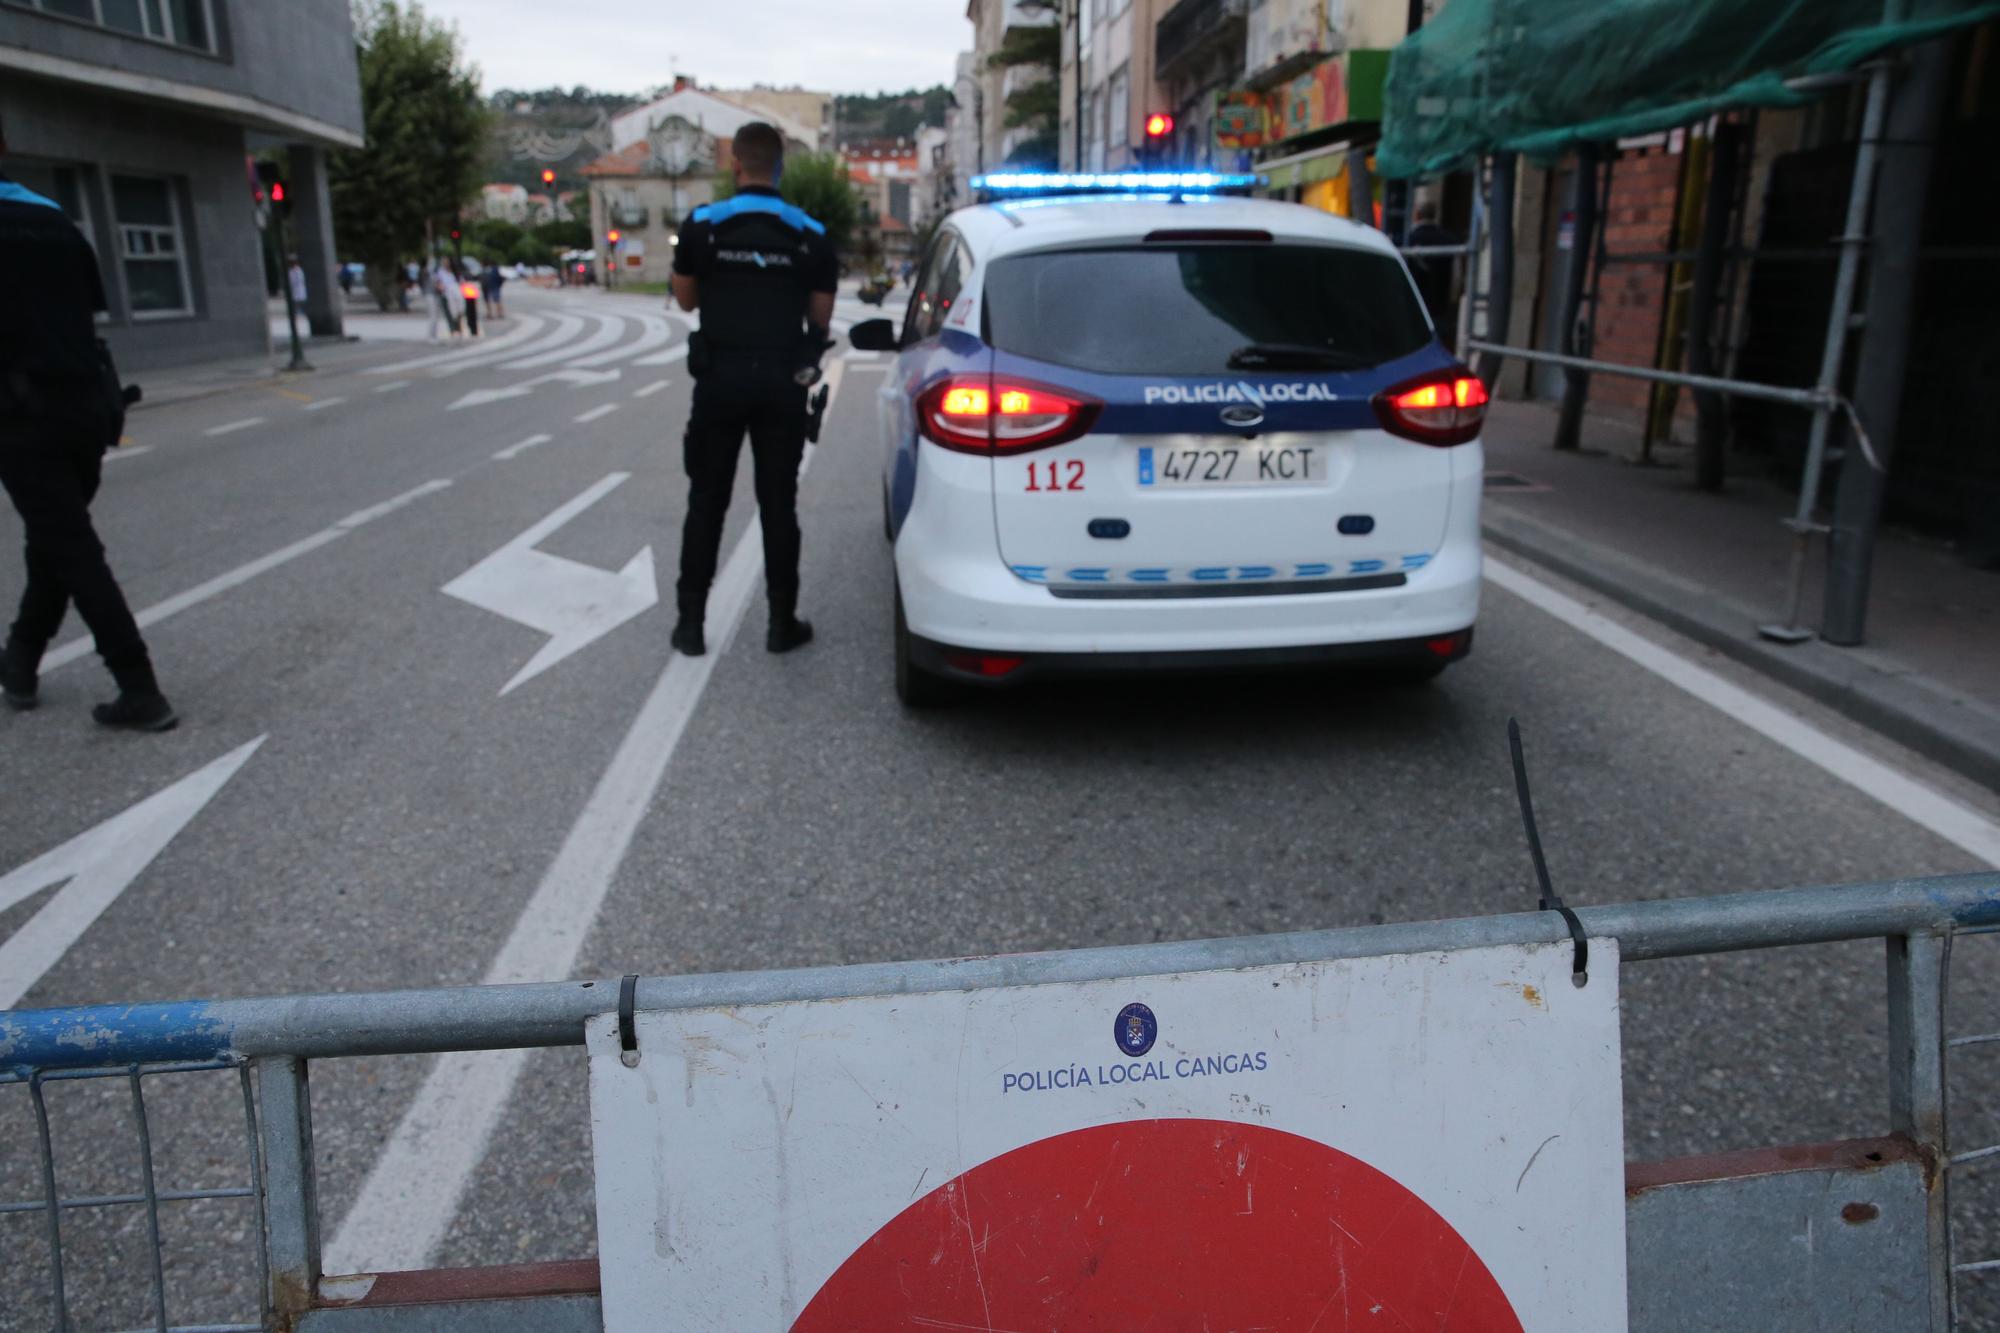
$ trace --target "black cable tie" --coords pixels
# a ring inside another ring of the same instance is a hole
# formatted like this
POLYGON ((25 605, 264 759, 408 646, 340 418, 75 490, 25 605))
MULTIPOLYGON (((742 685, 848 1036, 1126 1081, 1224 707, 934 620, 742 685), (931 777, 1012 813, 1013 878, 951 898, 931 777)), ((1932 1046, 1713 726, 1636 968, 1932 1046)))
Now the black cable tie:
POLYGON ((1572 982, 1580 988, 1588 983, 1588 941, 1580 919, 1553 889, 1533 809, 1520 730, 1517 719, 1509 717, 1508 734, 1517 795, 1530 852, 1540 889, 1538 910, 1559 912, 1565 922, 1573 944, 1572 982))
POLYGON ((620 1045, 623 1062, 629 1066, 637 1064, 638 1048, 635 1019, 636 987, 639 979, 636 974, 624 976, 621 980, 618 1011, 620 1045))

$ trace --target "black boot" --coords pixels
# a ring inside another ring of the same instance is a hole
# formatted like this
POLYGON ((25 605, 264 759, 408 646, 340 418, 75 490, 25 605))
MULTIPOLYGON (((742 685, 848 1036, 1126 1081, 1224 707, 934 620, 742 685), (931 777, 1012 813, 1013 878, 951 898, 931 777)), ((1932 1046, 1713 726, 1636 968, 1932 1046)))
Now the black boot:
POLYGON ((22 711, 33 709, 38 705, 38 678, 39 652, 30 653, 21 645, 10 641, 4 648, 0 648, 0 695, 11 708, 22 711))
POLYGON ((677 623, 670 638, 670 645, 685 657, 701 657, 706 653, 703 619, 683 615, 677 623))
POLYGON ((96 706, 93 710, 94 720, 105 727, 150 732, 164 732, 176 726, 179 720, 171 705, 159 689, 149 660, 142 655, 133 660, 120 662, 111 667, 120 691, 116 700, 96 706))
POLYGON ((772 653, 785 653, 803 646, 812 640, 814 632, 810 623, 791 613, 781 613, 773 612, 767 634, 766 649, 772 653))

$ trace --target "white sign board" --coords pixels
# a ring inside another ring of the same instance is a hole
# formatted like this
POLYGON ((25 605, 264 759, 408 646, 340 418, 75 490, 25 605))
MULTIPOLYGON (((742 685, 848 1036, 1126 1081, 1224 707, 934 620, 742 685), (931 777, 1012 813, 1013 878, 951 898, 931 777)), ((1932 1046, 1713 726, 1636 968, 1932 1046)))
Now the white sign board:
POLYGON ((1593 940, 1589 986, 1570 984, 1570 946, 1517 946, 1089 982, 637 1014, 638 1063, 623 1064, 615 1014, 588 1024, 603 1304, 607 1329, 747 1330, 1140 1328, 1234 1329, 1619 1330, 1626 1328, 1623 1167, 1616 942, 1593 940))

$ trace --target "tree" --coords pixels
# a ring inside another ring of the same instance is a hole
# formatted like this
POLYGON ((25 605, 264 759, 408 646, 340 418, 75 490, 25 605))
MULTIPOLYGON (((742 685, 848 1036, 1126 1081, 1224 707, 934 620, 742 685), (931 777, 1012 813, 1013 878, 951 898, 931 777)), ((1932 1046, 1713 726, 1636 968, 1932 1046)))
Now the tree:
POLYGON ((558 253, 567 250, 583 250, 591 248, 593 242, 589 224, 581 219, 544 221, 533 227, 530 234, 533 240, 558 253))
POLYGON ((1034 132, 1008 156, 1009 165, 1053 167, 1056 163, 1060 106, 1058 81, 1062 40, 1060 24, 1040 27, 1017 27, 1009 30, 1000 48, 987 58, 989 67, 1004 68, 1024 67, 1041 70, 1046 77, 1017 89, 1006 100, 1003 124, 1008 128, 1025 128, 1034 132))
MULTIPOLYGON (((844 161, 837 153, 804 151, 786 155, 780 183, 780 195, 821 223, 836 252, 846 249, 859 214, 858 202, 844 161)), ((714 198, 718 201, 731 197, 736 192, 732 175, 719 172, 714 181, 714 198)))
POLYGON ((462 63, 455 29, 427 17, 415 0, 356 0, 354 19, 366 141, 363 148, 334 153, 328 166, 332 209, 342 249, 367 266, 368 287, 385 309, 389 308, 400 264, 422 250, 427 222, 445 233, 479 187, 489 113, 479 94, 477 70, 462 63))

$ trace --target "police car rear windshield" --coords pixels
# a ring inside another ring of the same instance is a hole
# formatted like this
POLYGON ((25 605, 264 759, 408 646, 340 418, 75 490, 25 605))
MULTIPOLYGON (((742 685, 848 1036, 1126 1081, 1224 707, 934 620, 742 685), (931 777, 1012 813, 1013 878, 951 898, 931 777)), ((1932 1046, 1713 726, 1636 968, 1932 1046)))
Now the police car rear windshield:
POLYGON ((1205 375, 1228 371, 1338 371, 1372 367, 1423 348, 1432 336, 1417 295, 1398 260, 1374 252, 1330 246, 1254 243, 1143 247, 1024 254, 995 260, 986 280, 987 335, 996 348, 1059 365, 1110 374, 1205 375))

